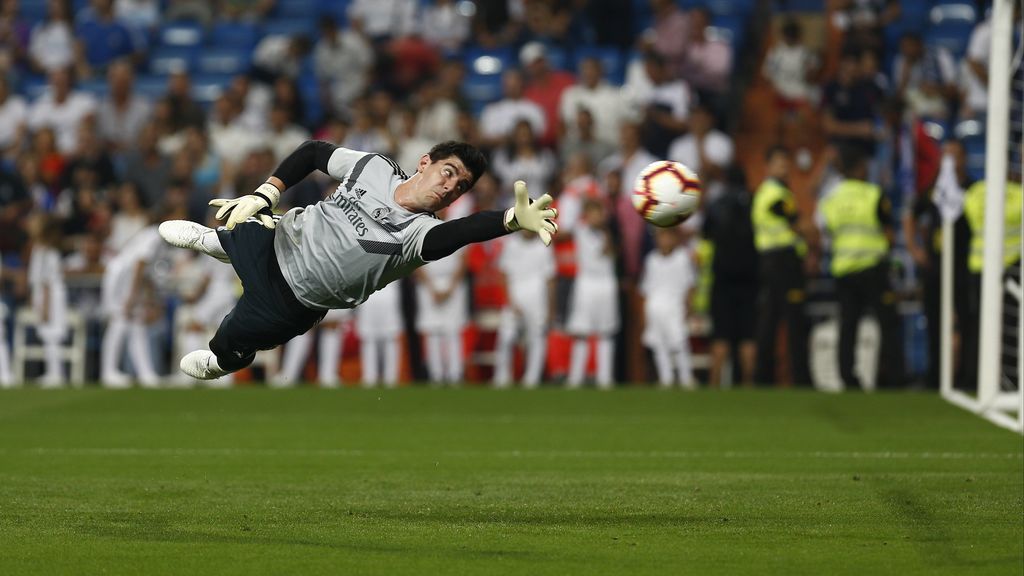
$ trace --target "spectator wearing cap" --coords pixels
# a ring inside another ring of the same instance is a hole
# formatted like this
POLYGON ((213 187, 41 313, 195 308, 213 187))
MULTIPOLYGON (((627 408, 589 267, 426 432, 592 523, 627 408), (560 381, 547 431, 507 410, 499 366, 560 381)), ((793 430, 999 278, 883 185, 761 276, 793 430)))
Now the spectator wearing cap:
POLYGON ((574 84, 574 78, 570 73, 559 70, 552 70, 547 58, 547 48, 541 42, 529 42, 519 51, 520 63, 526 74, 526 83, 524 93, 525 98, 536 103, 545 113, 546 129, 540 134, 540 142, 546 146, 555 146, 558 135, 559 115, 559 107, 563 92, 574 84))
POLYGON ((618 132, 623 112, 622 92, 617 88, 610 85, 604 80, 601 61, 591 56, 580 61, 578 82, 563 92, 560 104, 560 118, 565 134, 579 137, 577 131, 580 109, 586 109, 590 115, 594 137, 598 140, 613 145, 618 140, 618 132))
POLYGON ((480 136, 486 146, 492 147, 504 144, 510 136, 513 129, 520 120, 528 121, 535 134, 544 134, 547 130, 547 123, 543 109, 536 103, 524 97, 524 82, 522 73, 518 70, 512 69, 503 73, 502 82, 504 94, 502 99, 484 107, 480 116, 480 136))

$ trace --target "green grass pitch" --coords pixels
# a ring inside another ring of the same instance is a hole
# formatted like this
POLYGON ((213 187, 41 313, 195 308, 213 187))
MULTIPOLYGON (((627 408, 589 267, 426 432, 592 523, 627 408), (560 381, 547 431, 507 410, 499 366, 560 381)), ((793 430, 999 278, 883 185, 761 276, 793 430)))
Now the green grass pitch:
POLYGON ((1024 440, 926 394, 826 395, 797 391, 665 392, 635 388, 610 392, 435 390, 421 388, 396 390, 64 391, 17 390, 0 393, 0 574, 527 574, 1022 574, 1024 566, 1024 440))

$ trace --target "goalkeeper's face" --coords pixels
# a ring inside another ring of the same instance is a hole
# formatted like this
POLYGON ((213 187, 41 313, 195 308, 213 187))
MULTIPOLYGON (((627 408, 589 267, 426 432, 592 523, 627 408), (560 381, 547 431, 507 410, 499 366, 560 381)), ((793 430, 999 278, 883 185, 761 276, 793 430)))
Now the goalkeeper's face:
POLYGON ((418 168, 418 181, 411 199, 419 210, 434 212, 442 209, 448 206, 456 200, 472 186, 472 175, 467 169, 459 157, 453 155, 433 162, 427 154, 421 158, 418 168))

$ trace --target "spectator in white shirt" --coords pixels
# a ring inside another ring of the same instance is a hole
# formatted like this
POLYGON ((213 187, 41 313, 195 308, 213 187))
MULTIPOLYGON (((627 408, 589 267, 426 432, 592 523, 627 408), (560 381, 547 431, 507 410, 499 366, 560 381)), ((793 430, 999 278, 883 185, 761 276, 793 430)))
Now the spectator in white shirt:
POLYGON ((588 57, 579 64, 579 82, 563 92, 560 104, 560 116, 567 134, 574 134, 577 117, 580 107, 590 110, 594 123, 594 134, 597 139, 612 145, 618 141, 619 127, 623 112, 622 93, 619 89, 608 84, 603 78, 603 72, 600 60, 588 57))
POLYGON ((733 161, 734 149, 732 139, 714 127, 714 117, 706 105, 698 104, 692 110, 690 120, 690 131, 672 142, 668 152, 667 159, 685 164, 699 175, 703 183, 706 197, 701 201, 710 202, 722 192, 724 169, 733 161))
POLYGON ((107 79, 110 90, 109 95, 99 103, 97 117, 99 130, 106 143, 116 151, 123 151, 134 143, 142 126, 150 116, 152 105, 146 98, 134 93, 134 71, 129 61, 120 59, 108 68, 107 79))
POLYGON ((265 134, 270 143, 276 160, 279 163, 305 141, 310 139, 310 133, 304 128, 289 121, 290 112, 288 108, 281 104, 274 104, 269 115, 270 123, 265 134))
POLYGON ((494 154, 492 164, 492 171, 499 179, 503 187, 511 198, 514 181, 521 180, 529 183, 532 193, 538 196, 545 193, 550 193, 557 169, 557 163, 553 153, 549 150, 540 148, 535 134, 529 122, 521 119, 515 126, 510 144, 497 150, 494 154))
POLYGON ((28 124, 31 130, 47 127, 53 129, 56 135, 58 148, 61 152, 67 154, 73 152, 77 147, 78 126, 83 119, 95 113, 96 103, 93 97, 87 93, 72 91, 72 82, 70 69, 65 68, 51 72, 49 76, 49 89, 32 104, 29 114, 28 124))
POLYGON ((5 76, 0 75, 0 158, 13 158, 17 153, 25 140, 28 115, 28 107, 25 101, 21 96, 10 93, 9 84, 5 76))
POLYGON ((372 46, 363 34, 361 22, 357 19, 351 21, 348 29, 340 31, 333 17, 326 16, 320 20, 320 38, 313 51, 314 66, 317 77, 323 85, 324 93, 328 94, 329 106, 337 110, 346 110, 355 99, 363 93, 369 81, 369 75, 374 62, 374 54, 372 46))
POLYGON ((423 39, 435 46, 446 50, 453 51, 459 48, 469 36, 470 26, 470 15, 459 8, 455 0, 436 0, 431 4, 426 6, 421 21, 421 32, 423 39))
POLYGON ((514 69, 505 72, 502 79, 504 95, 503 99, 487 105, 482 111, 479 122, 482 139, 487 146, 498 146, 504 143, 511 134, 516 124, 521 120, 529 122, 534 134, 543 134, 546 130, 546 123, 543 111, 537 104, 523 97, 524 87, 524 80, 521 72, 514 69))
POLYGON ((348 15, 350 19, 357 18, 363 22, 366 34, 375 41, 406 36, 413 33, 416 28, 416 13, 418 6, 418 0, 354 0, 348 9, 348 15))
POLYGON ((72 24, 71 0, 49 0, 46 19, 34 26, 30 35, 28 51, 30 63, 35 70, 42 73, 48 73, 52 71, 69 67, 76 63, 76 41, 72 24))

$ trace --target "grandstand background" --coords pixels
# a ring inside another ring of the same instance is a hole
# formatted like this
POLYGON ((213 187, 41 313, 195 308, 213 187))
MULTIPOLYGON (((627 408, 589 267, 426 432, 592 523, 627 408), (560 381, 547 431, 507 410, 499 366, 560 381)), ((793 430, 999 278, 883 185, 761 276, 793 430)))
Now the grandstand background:
MULTIPOLYGON (((0 15, 5 93, 0 93, 3 228, 0 233, 7 342, 17 380, 34 380, 42 372, 31 313, 28 275, 30 223, 42 213, 61 222, 60 249, 72 312, 67 346, 71 381, 102 381, 99 368, 108 316, 100 306, 103 269, 147 222, 147 213, 205 221, 207 200, 244 194, 260 183, 286 153, 309 137, 392 156, 406 167, 434 142, 453 137, 478 144, 491 154, 493 173, 455 212, 507 205, 513 179, 528 173, 534 194, 564 195, 572 152, 587 151, 598 194, 614 206, 621 192, 610 188, 610 174, 620 172, 628 190, 629 158, 645 156, 628 148, 608 117, 594 113, 595 142, 582 141, 577 118, 562 112, 562 95, 580 82, 583 62, 599 61, 608 99, 601 102, 624 122, 635 124, 643 153, 693 164, 691 157, 672 157, 673 144, 693 133, 695 106, 705 106, 722 143, 720 156, 700 154, 696 160, 723 164, 702 170, 709 204, 731 185, 753 191, 765 176, 765 151, 778 144, 796 159, 788 181, 798 198, 803 225, 813 226, 816 203, 835 180, 833 118, 849 112, 871 124, 872 180, 880 184, 900 215, 912 213, 916 200, 931 193, 942 141, 962 140, 972 180, 984 177, 984 84, 976 78, 988 10, 985 2, 943 0, 844 1, 689 0, 491 1, 227 0, 216 2, 139 0, 76 2, 5 1, 0 15), (533 146, 516 147, 487 117, 508 119, 508 77, 516 71, 524 75, 523 100, 534 103, 545 113, 533 146), (828 99, 846 63, 864 100, 858 107, 828 99), (779 68, 805 67, 806 91, 796 98, 779 96, 779 68), (769 58, 795 23, 800 28, 801 61, 769 58), (71 83, 68 100, 52 100, 62 81, 71 83), (672 121, 655 120, 651 108, 667 109, 672 121), (737 166, 745 176, 739 184, 726 177, 737 166), (665 77, 652 79, 651 66, 660 66, 665 77)), ((144 327, 158 375, 174 381, 180 319, 176 314, 196 284, 195 266, 167 250, 150 260, 146 272, 153 286, 144 327)), ((472 321, 464 336, 467 381, 488 382, 492 368, 496 313, 507 301, 494 263, 498 245, 472 247, 467 256, 472 321)), ((616 339, 616 381, 653 382, 653 364, 642 346, 638 284, 642 256, 653 247, 650 231, 641 229, 620 254, 622 328, 616 339)), ((898 235, 892 270, 900 290, 907 386, 927 386, 930 368, 920 262, 898 235)), ((702 277, 688 322, 699 381, 707 381, 710 274, 707 246, 700 241, 702 214, 683 229, 702 277)), ((561 261, 554 318, 550 325, 545 380, 559 382, 566 376, 570 343, 564 324, 573 265, 561 261)), ((415 329, 415 279, 402 285, 404 381, 427 379, 421 344, 415 329)), ((827 254, 812 269, 807 317, 819 328, 836 315, 827 254)), ((344 382, 359 381, 358 333, 347 329, 339 369, 344 382)), ((312 178, 284 195, 290 206, 311 203, 330 191, 332 183, 312 178)), ((1011 164, 1020 167, 1020 66, 1015 73, 1011 164)), ((241 380, 272 380, 279 361, 269 358, 241 380)), ((777 380, 790 382, 782 341, 777 380)), ((302 374, 315 380, 317 363, 311 359, 302 374)), ((628 213, 617 211, 621 231, 629 230, 628 213)))

